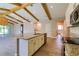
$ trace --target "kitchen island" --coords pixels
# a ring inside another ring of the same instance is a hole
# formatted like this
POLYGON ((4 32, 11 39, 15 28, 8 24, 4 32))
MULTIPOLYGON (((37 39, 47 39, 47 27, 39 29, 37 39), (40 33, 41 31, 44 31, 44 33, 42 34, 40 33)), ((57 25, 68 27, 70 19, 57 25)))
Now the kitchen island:
POLYGON ((46 33, 39 33, 41 34, 29 35, 18 36, 17 41, 17 55, 20 56, 32 56, 37 50, 38 52, 38 49, 46 43, 47 36, 46 33))

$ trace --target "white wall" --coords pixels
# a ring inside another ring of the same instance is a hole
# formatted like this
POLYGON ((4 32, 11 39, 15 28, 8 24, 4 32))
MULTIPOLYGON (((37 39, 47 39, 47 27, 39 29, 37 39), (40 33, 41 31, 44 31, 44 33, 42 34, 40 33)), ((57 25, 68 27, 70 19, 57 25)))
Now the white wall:
POLYGON ((57 31, 57 23, 56 19, 53 19, 51 22, 52 34, 53 37, 56 37, 57 31))
POLYGON ((45 27, 46 29, 46 24, 45 23, 41 23, 41 29, 42 33, 46 33, 46 32, 45 29, 46 31, 45 27))
MULTIPOLYGON (((37 31, 36 31, 38 33, 39 32, 39 33, 47 33, 47 37, 55 37, 56 34, 56 28, 57 28, 56 20, 55 19, 54 20, 51 20, 47 22, 40 22, 41 26, 39 27, 39 25, 36 25, 36 27, 35 28, 37 28, 37 31)), ((37 24, 38 24, 38 23, 37 24)))
POLYGON ((27 22, 28 23, 24 23, 24 33, 34 34, 34 26, 32 22, 31 23, 27 22))
MULTIPOLYGON (((33 23, 31 23, 25 22, 24 25, 24 34, 33 34, 34 32, 34 30, 33 23)), ((21 28, 20 24, 15 24, 14 27, 14 34, 16 35, 17 34, 21 34, 21 28)))
POLYGON ((56 21, 55 19, 52 20, 48 21, 50 22, 44 23, 43 22, 43 26, 42 31, 46 33, 47 33, 48 38, 49 37, 53 37, 52 38, 56 36, 56 28, 57 28, 56 24, 57 26, 56 21))
MULTIPOLYGON (((40 27, 39 32, 43 33, 47 33, 47 36, 50 37, 55 37, 56 29, 56 21, 55 20, 51 20, 51 21, 44 23, 46 22, 40 22, 41 24, 41 29, 40 27)), ((30 22, 25 22, 24 25, 24 34, 29 34, 27 33, 31 34, 34 34, 34 26, 33 22, 29 23, 30 22)), ((17 34, 21 34, 20 25, 21 24, 15 24, 14 27, 14 33, 17 34)), ((36 27, 39 28, 39 26, 36 27)))
POLYGON ((48 23, 47 22, 45 30, 47 34, 48 37, 51 37, 52 29, 51 30, 51 25, 52 24, 48 23))
POLYGON ((22 34, 21 33, 20 30, 21 32, 20 28, 20 24, 14 24, 14 35, 18 34, 22 34))

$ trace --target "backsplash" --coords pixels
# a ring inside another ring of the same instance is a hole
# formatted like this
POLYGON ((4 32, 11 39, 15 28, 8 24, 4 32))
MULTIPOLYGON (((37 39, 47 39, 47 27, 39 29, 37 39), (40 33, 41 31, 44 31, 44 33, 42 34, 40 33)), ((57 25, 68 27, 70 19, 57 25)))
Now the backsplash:
POLYGON ((73 37, 79 37, 79 26, 77 27, 71 27, 70 30, 70 36, 73 37))

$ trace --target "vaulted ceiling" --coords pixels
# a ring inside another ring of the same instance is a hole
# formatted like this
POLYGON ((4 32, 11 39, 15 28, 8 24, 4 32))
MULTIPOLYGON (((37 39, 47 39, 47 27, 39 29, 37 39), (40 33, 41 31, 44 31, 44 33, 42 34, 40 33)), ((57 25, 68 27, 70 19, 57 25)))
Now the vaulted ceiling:
POLYGON ((65 14, 68 4, 62 3, 36 3, 32 4, 28 3, 0 3, 0 16, 1 18, 4 17, 9 20, 13 20, 12 21, 21 23, 26 21, 27 22, 38 21, 43 22, 47 22, 51 20, 60 18, 64 18, 65 14))

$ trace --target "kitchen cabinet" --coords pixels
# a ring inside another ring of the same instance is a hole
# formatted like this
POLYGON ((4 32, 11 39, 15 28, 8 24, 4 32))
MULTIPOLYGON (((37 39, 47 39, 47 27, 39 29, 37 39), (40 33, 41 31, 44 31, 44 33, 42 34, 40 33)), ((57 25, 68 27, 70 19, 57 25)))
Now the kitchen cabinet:
POLYGON ((46 36, 47 38, 46 33, 42 34, 38 34, 33 36, 34 35, 27 37, 29 36, 22 37, 21 39, 21 37, 16 40, 20 43, 17 44, 17 55, 22 56, 31 56, 42 46, 46 43, 46 36), (18 48, 18 46, 19 46, 19 47, 18 48))

